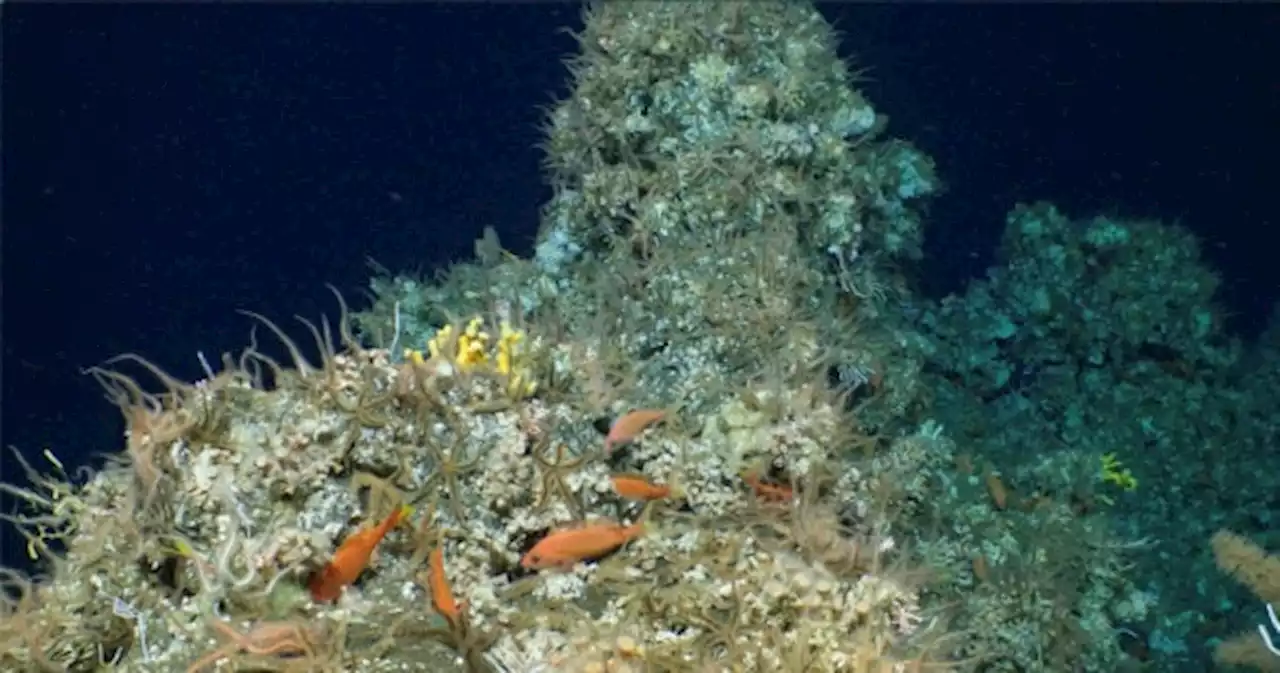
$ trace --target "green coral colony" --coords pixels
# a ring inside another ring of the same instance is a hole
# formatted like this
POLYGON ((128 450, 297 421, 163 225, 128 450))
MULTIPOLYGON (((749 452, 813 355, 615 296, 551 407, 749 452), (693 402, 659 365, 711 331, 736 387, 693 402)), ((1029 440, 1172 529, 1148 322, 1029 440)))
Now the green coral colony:
POLYGON ((1149 490, 1159 477, 1137 448, 1171 440, 1139 382, 1173 377, 1191 386, 1238 356, 1218 334, 1211 275, 1201 269, 1190 234, 1158 223, 1072 222, 1044 203, 1015 210, 1002 248, 1006 265, 960 297, 933 304, 913 297, 902 274, 921 254, 921 202, 939 186, 930 160, 908 143, 884 136, 884 120, 857 91, 828 24, 804 2, 614 2, 591 7, 571 67, 572 94, 551 109, 544 127, 547 175, 553 187, 532 259, 505 253, 491 231, 476 244, 476 257, 436 281, 377 277, 372 306, 351 314, 339 295, 336 320, 302 321, 295 331, 251 312, 263 339, 207 368, 204 381, 178 381, 139 355, 127 354, 92 370, 124 417, 124 447, 90 478, 73 484, 52 452, 27 462, 29 487, 3 486, 26 506, 12 517, 44 571, 39 582, 6 570, 8 597, 0 627, 0 671, 842 671, 862 673, 1138 670, 1143 660, 1123 634, 1151 628, 1154 590, 1134 585, 1133 559, 1145 542, 1108 524, 1108 507, 1149 490), (394 512, 404 512, 334 601, 316 600, 307 584, 352 538, 394 512), (531 570, 520 559, 555 531, 623 530, 642 532, 593 555, 564 543, 567 564, 531 570), (613 420, 644 409, 661 411, 616 447, 606 453, 603 434, 613 420), (1179 271, 1177 284, 1142 289, 1119 277, 1129 269, 1179 271), (1058 404, 1054 424, 1028 425, 1032 395, 1058 404), (623 498, 619 475, 659 495, 623 498), (1088 364, 1075 379, 1060 366, 1067 351, 1088 364), (1032 439, 1067 448, 1028 456, 1032 439), (1101 436, 1102 428, 1129 427, 1130 437, 1101 436))

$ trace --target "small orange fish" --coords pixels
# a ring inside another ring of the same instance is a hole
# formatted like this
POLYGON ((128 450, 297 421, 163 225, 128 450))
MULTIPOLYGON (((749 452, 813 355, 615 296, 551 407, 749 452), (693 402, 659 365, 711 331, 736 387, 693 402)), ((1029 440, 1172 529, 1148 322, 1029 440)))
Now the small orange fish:
POLYGON ((610 478, 615 492, 624 499, 644 502, 672 497, 680 497, 679 489, 671 485, 655 484, 642 475, 627 473, 612 475, 610 478))
POLYGON ((390 514, 379 524, 361 529, 347 537, 338 548, 326 566, 314 575, 309 583, 309 588, 312 598, 317 601, 331 601, 337 599, 345 587, 353 583, 370 562, 374 550, 387 533, 412 512, 411 507, 403 506, 390 514))
POLYGON ((666 414, 666 410, 646 409, 640 409, 628 412, 615 420, 610 429, 605 440, 605 454, 609 453, 615 445, 622 444, 632 441, 638 434, 651 425, 663 419, 666 414))
POLYGON ((466 603, 459 604, 455 598, 445 572, 442 547, 437 547, 430 553, 429 564, 428 584, 430 589, 432 602, 435 611, 451 624, 459 624, 462 609, 466 603))
POLYGON ((754 472, 744 472, 741 477, 752 489, 758 498, 767 502, 778 503, 790 502, 794 497, 794 490, 789 486, 764 482, 754 472))
POLYGON ((644 533, 646 528, 643 522, 628 526, 605 520, 553 531, 540 540, 521 560, 520 565, 527 569, 540 569, 554 567, 568 569, 578 562, 601 557, 644 533))

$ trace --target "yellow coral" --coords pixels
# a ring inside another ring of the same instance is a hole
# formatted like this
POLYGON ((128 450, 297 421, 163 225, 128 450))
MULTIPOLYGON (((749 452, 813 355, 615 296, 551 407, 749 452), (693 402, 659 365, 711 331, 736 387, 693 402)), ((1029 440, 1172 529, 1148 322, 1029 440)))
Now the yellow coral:
POLYGON ((442 353, 447 352, 449 346, 451 346, 453 341, 453 329, 452 325, 444 325, 428 343, 428 350, 429 354, 432 359, 438 358, 442 353))
MULTIPOLYGON (((527 338, 525 331, 515 329, 505 321, 500 324, 498 338, 495 344, 481 317, 473 317, 461 331, 452 325, 443 326, 428 343, 427 348, 430 360, 446 360, 462 371, 487 371, 506 379, 506 394, 513 399, 522 399, 536 393, 537 386, 527 365, 521 345, 527 338)), ((424 358, 421 352, 410 349, 404 353, 406 359, 415 364, 422 364, 424 358)))
POLYGON ((537 386, 536 381, 531 380, 531 374, 523 359, 520 345, 526 338, 524 331, 514 329, 504 321, 500 327, 500 332, 495 367, 496 372, 508 379, 508 396, 517 399, 530 396, 536 392, 537 386))
POLYGON ((518 346, 525 336, 523 331, 513 330, 508 323, 503 322, 500 327, 500 334, 496 365, 497 372, 504 375, 512 374, 512 369, 518 346))
POLYGON ((1100 479, 1106 483, 1112 483, 1126 491, 1131 491, 1137 488, 1138 484, 1137 478, 1133 476, 1129 469, 1124 466, 1114 453, 1108 453, 1101 456, 1100 473, 1100 479))
POLYGON ((476 316, 470 321, 461 335, 457 339, 456 363, 460 369, 465 370, 486 363, 488 359, 487 348, 490 338, 488 333, 482 330, 483 320, 476 316))

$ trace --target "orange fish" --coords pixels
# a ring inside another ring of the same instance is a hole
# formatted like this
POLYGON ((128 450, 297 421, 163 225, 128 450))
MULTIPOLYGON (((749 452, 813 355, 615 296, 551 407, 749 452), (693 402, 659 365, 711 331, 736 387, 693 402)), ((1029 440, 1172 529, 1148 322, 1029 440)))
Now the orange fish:
POLYGON ((461 610, 465 603, 459 604, 455 598, 445 572, 442 547, 437 547, 430 553, 429 564, 428 584, 430 589, 432 602, 434 609, 451 624, 456 624, 460 621, 461 610))
POLYGON ((767 502, 781 503, 790 502, 794 496, 794 490, 789 486, 763 482, 755 473, 747 472, 740 476, 752 489, 758 498, 767 502))
POLYGON ((655 484, 642 475, 628 473, 613 475, 610 478, 615 492, 624 499, 636 501, 647 501, 679 496, 679 490, 671 485, 665 485, 655 484))
POLYGON ((412 512, 411 507, 403 506, 390 514, 379 524, 361 529, 346 538, 323 569, 315 574, 309 583, 310 595, 317 601, 331 601, 337 599, 345 587, 353 583, 370 562, 374 550, 387 533, 412 512))
POLYGON ((644 533, 646 526, 642 523, 627 526, 606 520, 553 531, 539 541, 521 560, 521 566, 528 569, 540 569, 554 567, 568 569, 578 562, 601 557, 644 533))
POLYGON ((665 410, 645 409, 631 411, 616 419, 611 426, 605 441, 605 454, 609 453, 615 445, 622 444, 632 441, 638 434, 651 425, 663 419, 666 414, 665 410))

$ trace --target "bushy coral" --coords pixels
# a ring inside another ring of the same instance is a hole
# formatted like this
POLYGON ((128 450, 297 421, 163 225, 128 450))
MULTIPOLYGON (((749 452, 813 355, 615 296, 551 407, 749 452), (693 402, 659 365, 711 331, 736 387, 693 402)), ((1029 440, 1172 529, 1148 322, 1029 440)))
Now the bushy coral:
MULTIPOLYGON (((1195 236, 1182 227, 1151 221, 1100 217, 1074 221, 1047 203, 1018 207, 1008 217, 998 265, 961 295, 948 298, 923 313, 921 323, 935 347, 928 369, 936 416, 968 438, 975 460, 996 467, 1015 498, 1067 507, 1078 525, 1094 527, 1100 535, 1107 524, 1127 541, 1158 540, 1159 544, 1137 546, 1123 554, 1132 567, 1126 575, 1161 607, 1142 620, 1111 611, 1129 642, 1137 642, 1171 667, 1201 668, 1208 654, 1192 630, 1209 628, 1214 610, 1203 596, 1227 594, 1201 554, 1175 570, 1160 549, 1193 548, 1224 522, 1254 520, 1257 501, 1267 499, 1275 484, 1255 476, 1270 473, 1265 443, 1265 411, 1254 415, 1273 396, 1253 388, 1264 365, 1241 376, 1240 346, 1223 331, 1221 312, 1214 299, 1218 278, 1202 261, 1195 236), (1235 455, 1251 458, 1223 460, 1224 445, 1235 455)), ((1096 651, 1105 651, 1117 638, 1099 629, 1096 651)), ((1107 553, 1092 560, 1095 568, 1112 564, 1107 553)))
POLYGON ((938 358, 970 388, 992 396, 1014 384, 1024 370, 1051 367, 1070 357, 1091 368, 1100 369, 1146 360, 1192 367, 1225 365, 1234 354, 1220 338, 1221 314, 1211 300, 1220 281, 1200 260, 1196 239, 1183 228, 1145 220, 1127 221, 1103 217, 1075 222, 1047 203, 1019 207, 1010 213, 999 253, 999 263, 984 281, 973 283, 964 296, 948 298, 926 319, 941 347, 938 358))

